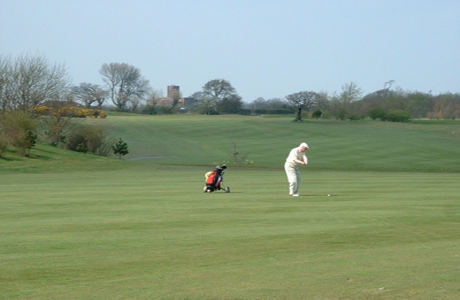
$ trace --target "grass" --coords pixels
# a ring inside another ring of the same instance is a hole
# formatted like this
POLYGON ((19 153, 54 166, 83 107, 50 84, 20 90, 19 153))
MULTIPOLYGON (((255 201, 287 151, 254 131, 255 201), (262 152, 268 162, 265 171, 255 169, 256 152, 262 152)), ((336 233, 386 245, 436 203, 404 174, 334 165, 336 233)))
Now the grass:
POLYGON ((61 149, 47 145, 37 143, 31 151, 30 157, 20 157, 13 149, 9 149, 0 159, 0 174, 32 173, 69 172, 83 171, 90 172, 100 170, 119 170, 128 167, 126 163, 117 159, 110 159, 92 154, 86 154, 70 151, 65 151, 61 149))
POLYGON ((459 299, 460 204, 458 200, 460 173, 448 164, 458 163, 458 158, 450 154, 458 138, 441 134, 457 124, 415 124, 308 122, 296 125, 283 118, 216 117, 211 123, 208 118, 174 117, 157 118, 121 116, 104 124, 118 134, 132 132, 122 137, 130 145, 145 145, 132 148, 132 156, 174 155, 174 158, 141 160, 131 162, 67 152, 41 145, 32 151, 33 158, 23 160, 8 152, 0 168, 0 299, 459 299), (210 137, 201 132, 210 124, 221 131, 230 126, 237 132, 247 127, 244 133, 225 132, 237 140, 254 158, 254 165, 228 168, 223 185, 231 187, 232 193, 202 194, 204 174, 216 160, 224 160, 226 135, 210 137), (311 165, 302 169, 301 197, 287 197, 287 183, 281 165, 291 142, 297 144, 298 137, 286 136, 300 128, 308 128, 311 165), (373 141, 397 141, 389 151, 414 160, 402 166, 374 148, 373 141), (421 149, 417 142, 428 137, 436 138, 436 153, 421 150, 406 155, 405 149, 421 149), (372 163, 361 162, 356 151, 362 147, 366 157, 375 157, 372 163), (434 159, 419 166, 414 162, 434 159), (217 147, 218 156, 210 156, 217 147), (189 160, 188 166, 178 165, 189 160), (170 134, 160 134, 167 129, 170 134))
MULTIPOLYGON (((102 119, 87 119, 87 123, 103 127, 110 131, 115 139, 121 138, 128 143, 129 153, 124 159, 140 159, 140 163, 152 162, 156 164, 208 166, 226 161, 229 165, 235 165, 233 152, 238 152, 239 166, 246 157, 251 167, 272 168, 279 168, 283 166, 286 154, 292 148, 305 141, 311 146, 308 152, 310 170, 428 172, 460 172, 458 153, 460 142, 460 123, 456 121, 419 121, 413 123, 395 123, 375 121, 339 122, 331 120, 309 121, 298 123, 292 122, 291 117, 205 116, 176 115, 166 116, 134 115, 117 115, 102 119)), ((32 157, 48 160, 48 167, 64 170, 70 169, 50 157, 60 157, 65 161, 74 161, 76 170, 84 170, 85 166, 79 163, 80 153, 64 154, 58 153, 51 147, 38 146, 32 152, 32 157)), ((0 172, 16 168, 23 168, 27 171, 34 165, 30 159, 20 159, 8 152, 0 163, 0 172), (15 163, 4 163, 8 160, 15 160, 15 163)), ((88 155, 83 160, 85 164, 102 167, 108 160, 88 155)), ((36 168, 40 169, 42 164, 40 159, 36 168)))
POLYGON ((155 162, 161 164, 211 165, 223 161, 234 162, 233 156, 234 144, 240 156, 245 156, 257 167, 279 167, 283 165, 286 154, 290 148, 297 146, 302 141, 306 141, 311 147, 308 153, 310 160, 310 169, 319 170, 355 170, 423 172, 460 172, 460 166, 458 158, 458 148, 460 144, 460 123, 456 121, 435 122, 426 127, 427 121, 415 123, 395 123, 375 121, 349 122, 339 122, 330 120, 308 121, 301 123, 292 123, 291 118, 283 117, 276 118, 232 116, 200 116, 175 115, 171 116, 120 116, 108 118, 104 120, 89 120, 89 122, 104 126, 128 143, 131 152, 125 158, 152 157, 165 157, 155 162))

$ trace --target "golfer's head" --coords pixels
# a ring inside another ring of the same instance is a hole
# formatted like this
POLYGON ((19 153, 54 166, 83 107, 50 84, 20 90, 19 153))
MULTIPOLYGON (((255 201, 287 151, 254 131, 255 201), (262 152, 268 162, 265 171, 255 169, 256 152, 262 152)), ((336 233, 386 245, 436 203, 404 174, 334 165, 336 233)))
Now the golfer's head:
POLYGON ((304 143, 301 143, 299 147, 300 151, 303 152, 304 152, 309 149, 308 144, 304 143))

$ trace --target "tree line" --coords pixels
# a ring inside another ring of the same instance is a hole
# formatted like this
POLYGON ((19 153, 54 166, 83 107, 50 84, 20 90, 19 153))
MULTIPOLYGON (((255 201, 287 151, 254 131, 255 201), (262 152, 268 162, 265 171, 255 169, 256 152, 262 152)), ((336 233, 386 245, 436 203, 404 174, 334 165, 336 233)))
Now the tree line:
MULTIPOLYGON (((99 70, 104 86, 85 82, 76 85, 72 84, 64 65, 50 63, 46 58, 36 55, 22 55, 15 58, 8 56, 0 56, 0 156, 9 144, 17 147, 22 154, 27 155, 27 150, 33 146, 37 139, 43 139, 53 145, 65 145, 69 148, 89 149, 104 156, 116 141, 108 138, 108 134, 97 130, 81 129, 77 118, 90 117, 106 117, 104 109, 149 114, 168 114, 185 111, 179 100, 183 97, 177 92, 171 104, 164 106, 160 101, 163 97, 161 91, 152 89, 148 80, 142 76, 140 69, 125 63, 104 63, 99 70)), ((246 103, 227 79, 214 79, 205 83, 200 90, 186 98, 193 100, 193 104, 186 108, 187 113, 206 114, 242 114, 246 115, 269 114, 295 114, 295 120, 300 121, 304 118, 334 118, 338 120, 359 120, 367 118, 394 121, 407 121, 412 118, 453 119, 460 119, 460 93, 444 93, 436 95, 429 93, 405 91, 400 88, 391 88, 393 81, 386 82, 381 90, 366 94, 353 82, 344 84, 339 92, 330 93, 323 91, 318 92, 306 90, 293 93, 281 98, 265 99, 261 97, 246 103)))
POLYGON ((358 87, 356 83, 352 82, 343 85, 340 92, 331 94, 324 92, 305 91, 287 95, 284 99, 276 98, 266 100, 262 98, 257 99, 247 104, 246 108, 256 111, 268 113, 272 110, 286 107, 296 111, 296 121, 303 117, 316 118, 333 118, 339 120, 361 120, 366 118, 377 119, 384 121, 405 121, 424 118, 433 119, 449 119, 454 120, 460 118, 460 93, 444 93, 437 95, 415 91, 406 91, 400 88, 391 89, 389 85, 380 90, 364 95, 362 89, 358 87))

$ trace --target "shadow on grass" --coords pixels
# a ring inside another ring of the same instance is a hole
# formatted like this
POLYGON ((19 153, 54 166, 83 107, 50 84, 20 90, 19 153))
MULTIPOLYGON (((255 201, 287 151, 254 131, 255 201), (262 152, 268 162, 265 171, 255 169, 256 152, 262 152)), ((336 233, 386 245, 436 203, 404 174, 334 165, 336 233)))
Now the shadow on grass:
POLYGON ((49 155, 43 155, 31 153, 31 154, 25 156, 21 156, 18 154, 6 155, 2 155, 4 156, 0 157, 0 161, 12 162, 17 161, 15 162, 31 160, 37 161, 38 160, 43 160, 47 161, 52 159, 52 153, 49 155))
POLYGON ((2 156, 1 158, 0 156, 0 161, 3 161, 1 160, 10 162, 13 161, 21 161, 21 159, 12 157, 8 157, 2 156))

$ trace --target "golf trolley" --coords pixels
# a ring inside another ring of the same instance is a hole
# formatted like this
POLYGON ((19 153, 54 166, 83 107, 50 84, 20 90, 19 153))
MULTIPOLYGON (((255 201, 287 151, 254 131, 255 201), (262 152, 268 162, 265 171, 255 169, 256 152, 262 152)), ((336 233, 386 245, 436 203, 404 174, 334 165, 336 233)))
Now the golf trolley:
POLYGON ((212 171, 206 173, 205 175, 206 181, 206 185, 203 189, 203 192, 208 193, 214 192, 216 190, 224 190, 226 194, 230 192, 230 188, 229 187, 223 188, 222 186, 224 170, 228 167, 224 164, 221 166, 216 166, 216 168, 212 171))

